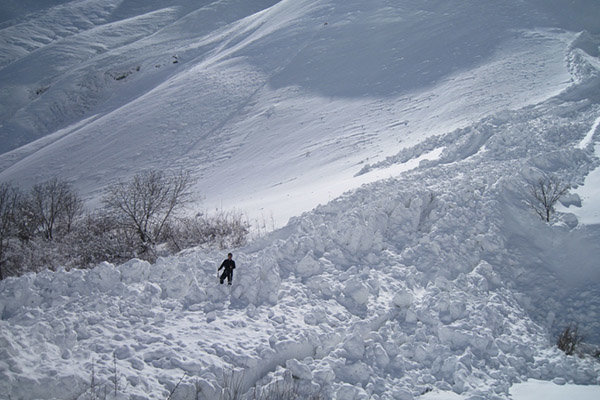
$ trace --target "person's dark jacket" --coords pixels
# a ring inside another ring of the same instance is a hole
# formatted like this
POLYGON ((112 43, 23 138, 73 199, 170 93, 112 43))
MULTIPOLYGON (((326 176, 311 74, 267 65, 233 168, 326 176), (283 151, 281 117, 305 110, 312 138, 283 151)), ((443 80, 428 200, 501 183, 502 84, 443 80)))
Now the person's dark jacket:
POLYGON ((235 269, 235 264, 234 260, 226 259, 225 259, 221 265, 218 270, 220 270, 223 268, 225 268, 225 270, 231 270, 235 269))

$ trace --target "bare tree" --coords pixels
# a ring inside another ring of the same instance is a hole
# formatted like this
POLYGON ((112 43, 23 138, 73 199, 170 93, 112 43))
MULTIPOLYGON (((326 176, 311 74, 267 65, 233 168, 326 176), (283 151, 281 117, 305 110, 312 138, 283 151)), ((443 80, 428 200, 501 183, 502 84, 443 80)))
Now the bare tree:
POLYGON ((551 215, 555 210, 555 206, 559 199, 568 192, 570 186, 562 183, 555 177, 545 177, 540 179, 535 183, 530 183, 530 197, 527 201, 528 205, 530 205, 543 221, 550 222, 551 215))
POLYGON ((64 199, 64 203, 63 211, 59 217, 60 222, 60 226, 65 230, 65 233, 71 233, 75 220, 83 214, 84 209, 83 202, 80 197, 76 193, 72 191, 66 195, 64 199))
POLYGON ((70 231, 73 220, 82 213, 83 207, 81 200, 68 183, 57 178, 53 178, 47 182, 35 185, 32 189, 29 196, 28 205, 45 238, 51 241, 54 237, 56 226, 62 224, 66 231, 70 231))
POLYGON ((120 182, 110 187, 103 201, 108 211, 114 214, 118 220, 122 220, 126 227, 135 232, 140 241, 142 253, 153 249, 160 237, 166 224, 172 216, 176 209, 184 205, 189 199, 190 194, 189 190, 192 182, 189 173, 182 172, 171 176, 166 175, 160 171, 152 170, 135 175, 130 182, 120 182))
POLYGON ((7 183, 0 183, 0 280, 4 279, 5 275, 4 270, 6 251, 9 245, 9 241, 11 237, 15 236, 17 232, 16 217, 18 205, 20 201, 20 193, 11 185, 7 183))

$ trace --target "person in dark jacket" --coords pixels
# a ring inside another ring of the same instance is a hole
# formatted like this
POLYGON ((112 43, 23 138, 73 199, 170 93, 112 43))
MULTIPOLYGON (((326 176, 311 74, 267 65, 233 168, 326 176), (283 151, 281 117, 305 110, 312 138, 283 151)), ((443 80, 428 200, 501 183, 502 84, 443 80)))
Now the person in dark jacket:
POLYGON ((224 269, 224 272, 221 274, 220 279, 220 284, 224 284, 223 283, 226 277, 228 281, 228 285, 232 285, 233 269, 235 269, 235 262, 232 258, 232 253, 228 253, 228 258, 224 260, 218 270, 224 269))

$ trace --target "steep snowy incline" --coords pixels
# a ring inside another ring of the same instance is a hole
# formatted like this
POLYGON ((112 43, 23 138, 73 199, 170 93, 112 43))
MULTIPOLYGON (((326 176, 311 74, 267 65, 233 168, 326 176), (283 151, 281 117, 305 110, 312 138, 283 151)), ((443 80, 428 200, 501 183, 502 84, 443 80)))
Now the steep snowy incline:
POLYGON ((280 227, 290 218, 365 182, 369 177, 352 178, 366 164, 380 161, 431 136, 447 133, 503 109, 516 109, 556 95, 570 84, 571 77, 566 57, 577 34, 560 29, 561 22, 535 1, 461 2, 414 2, 314 0, 249 2, 234 0, 208 3, 191 10, 191 2, 174 2, 165 8, 135 8, 132 1, 114 9, 106 23, 35 50, 0 71, 3 87, 2 143, 30 140, 48 133, 52 135, 0 156, 0 178, 28 185, 57 174, 74 182, 92 206, 103 188, 113 180, 149 168, 192 170, 198 179, 197 192, 206 207, 242 208, 253 217, 272 217, 280 227), (59 56, 55 69, 71 68, 57 74, 48 74, 39 66, 59 56), (109 35, 114 28, 122 32, 117 39, 109 35))
POLYGON ((371 169, 401 167, 409 153, 415 157, 443 147, 436 157, 395 178, 370 184, 293 219, 284 228, 233 252, 238 265, 232 289, 217 285, 216 268, 224 255, 219 251, 189 250, 151 265, 136 259, 119 266, 103 264, 91 270, 47 272, 0 281, 0 344, 0 392, 19 398, 89 398, 106 391, 108 398, 194 399, 217 399, 228 385, 249 394, 296 388, 302 396, 319 395, 340 400, 446 398, 510 399, 511 384, 529 379, 599 386, 600 364, 596 358, 567 356, 554 346, 557 333, 570 323, 577 323, 590 343, 600 344, 600 307, 598 230, 593 226, 579 226, 571 214, 558 214, 551 225, 543 223, 525 203, 528 184, 543 174, 552 174, 576 186, 599 163, 592 147, 598 139, 595 134, 586 148, 578 148, 600 113, 600 102, 588 97, 590 85, 599 85, 592 74, 563 94, 536 105, 499 113, 447 134, 435 136, 371 169))
MULTIPOLYGON (((82 2, 75 1, 55 7, 40 15, 35 14, 28 19, 0 30, 0 48, 2 52, 0 78, 3 88, 0 99, 2 105, 2 125, 0 151, 4 152, 43 136, 80 119, 98 113, 103 114, 119 108, 168 78, 174 71, 163 68, 176 60, 177 50, 197 42, 204 36, 227 24, 254 13, 273 4, 275 0, 267 0, 248 3, 234 0, 223 2, 181 0, 168 2, 149 2, 143 7, 136 1, 109 2, 94 0, 87 0, 82 2), (134 72, 140 72, 146 79, 115 85, 134 72)), ((195 52, 200 55, 209 49, 203 48, 195 52)))

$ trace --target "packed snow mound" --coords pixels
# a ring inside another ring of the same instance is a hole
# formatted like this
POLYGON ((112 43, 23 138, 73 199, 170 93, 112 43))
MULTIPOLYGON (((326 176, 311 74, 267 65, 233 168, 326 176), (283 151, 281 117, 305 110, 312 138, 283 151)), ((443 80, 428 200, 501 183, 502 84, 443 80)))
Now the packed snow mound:
POLYGON ((379 162, 434 135, 450 133, 503 109, 518 109, 557 95, 571 84, 572 66, 582 61, 568 59, 580 31, 588 32, 590 38, 583 47, 593 54, 598 26, 596 19, 586 19, 599 11, 595 1, 570 3, 565 13, 565 1, 466 1, 455 4, 440 0, 426 2, 401 1, 315 0, 207 1, 177 0, 157 2, 88 0, 44 3, 49 7, 40 13, 30 2, 32 12, 4 22, 0 29, 0 156, 0 178, 28 186, 58 175, 72 182, 92 206, 113 178, 125 178, 147 168, 192 170, 198 180, 195 190, 206 208, 244 209, 253 218, 273 218, 279 228, 291 217, 324 203, 372 178, 352 178, 364 165, 379 162))

